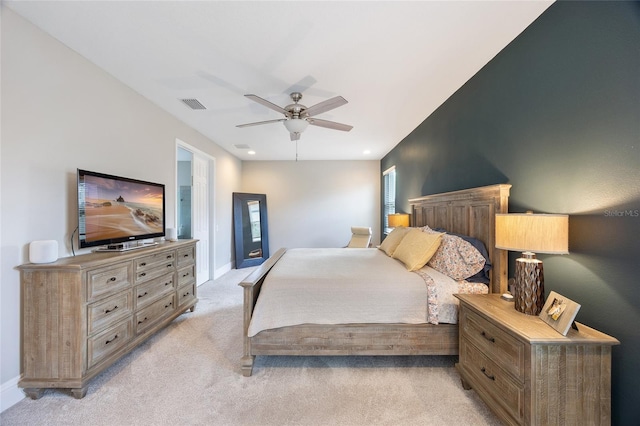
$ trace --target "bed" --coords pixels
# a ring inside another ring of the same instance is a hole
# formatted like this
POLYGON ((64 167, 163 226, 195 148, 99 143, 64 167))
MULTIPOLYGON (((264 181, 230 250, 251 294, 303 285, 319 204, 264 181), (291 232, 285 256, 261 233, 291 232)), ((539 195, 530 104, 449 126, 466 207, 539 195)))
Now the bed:
MULTIPOLYGON (((275 284, 269 280, 277 274, 286 274, 279 288, 281 298, 291 304, 306 297, 288 292, 287 287, 295 278, 287 278, 288 271, 296 278, 295 268, 304 268, 314 264, 313 260, 305 266, 299 266, 297 258, 318 256, 318 270, 334 269, 338 277, 333 284, 338 286, 341 280, 354 281, 344 267, 327 268, 320 260, 334 257, 336 262, 347 262, 346 265, 357 265, 359 256, 375 263, 381 261, 381 250, 375 249, 343 249, 280 249, 242 282, 244 301, 242 374, 247 377, 252 374, 254 359, 259 355, 458 355, 458 326, 454 323, 439 322, 437 318, 419 321, 412 318, 422 315, 406 296, 397 306, 397 322, 380 322, 368 319, 367 313, 363 314, 361 322, 355 322, 342 315, 348 308, 338 306, 334 311, 335 318, 317 323, 276 322, 263 321, 256 310, 263 284, 267 279, 270 293, 275 284), (341 261, 339 251, 352 257, 341 261)), ((508 213, 508 199, 511 185, 501 184, 425 196, 409 200, 413 228, 429 227, 435 230, 472 237, 483 242, 486 247, 491 266, 487 288, 489 293, 501 293, 507 290, 507 252, 495 248, 495 213, 508 213)), ((357 293, 362 305, 382 306, 384 300, 403 299, 382 294, 377 302, 372 292, 360 289, 357 293)), ((424 274, 414 274, 407 286, 414 289, 424 274)), ((308 310, 307 305, 290 306, 282 311, 308 310)), ((308 296, 319 305, 324 295, 319 293, 308 296)), ((372 273, 381 277, 388 273, 381 270, 372 273)), ((266 317, 278 317, 276 310, 266 317)), ((357 275, 363 272, 352 268, 357 275)), ((419 296, 428 302, 428 296, 419 296)), ((427 305, 420 299, 419 304, 427 305)))

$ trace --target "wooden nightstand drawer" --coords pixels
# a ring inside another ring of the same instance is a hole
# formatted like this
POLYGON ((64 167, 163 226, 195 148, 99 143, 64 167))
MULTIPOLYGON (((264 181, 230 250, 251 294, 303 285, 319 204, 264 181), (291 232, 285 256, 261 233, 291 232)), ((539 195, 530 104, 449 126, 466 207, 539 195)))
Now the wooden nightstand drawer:
POLYGON ((503 410, 508 413, 509 417, 516 419, 518 423, 522 422, 524 417, 524 386, 513 379, 513 377, 486 356, 476 347, 466 339, 461 339, 460 345, 460 360, 462 367, 469 375, 473 377, 475 385, 483 390, 478 389, 478 393, 482 394, 483 398, 490 398, 503 410))
POLYGON ((524 381, 524 359, 525 345, 508 334, 490 323, 486 319, 467 309, 462 309, 460 317, 460 331, 463 337, 467 338, 472 342, 485 354, 489 357, 500 367, 514 375, 520 382, 524 381))
POLYGON ((133 312, 132 291, 129 289, 99 302, 88 305, 88 334, 90 335, 116 323, 118 321, 129 315, 133 312))

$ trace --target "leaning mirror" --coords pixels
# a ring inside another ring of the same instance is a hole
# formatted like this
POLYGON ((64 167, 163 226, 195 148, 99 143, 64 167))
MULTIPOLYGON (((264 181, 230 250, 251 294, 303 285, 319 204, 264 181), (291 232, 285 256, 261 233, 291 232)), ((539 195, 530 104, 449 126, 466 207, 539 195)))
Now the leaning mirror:
POLYGON ((235 263, 237 269, 259 265, 265 261, 269 256, 267 213, 266 194, 233 193, 234 232, 235 250, 235 263))

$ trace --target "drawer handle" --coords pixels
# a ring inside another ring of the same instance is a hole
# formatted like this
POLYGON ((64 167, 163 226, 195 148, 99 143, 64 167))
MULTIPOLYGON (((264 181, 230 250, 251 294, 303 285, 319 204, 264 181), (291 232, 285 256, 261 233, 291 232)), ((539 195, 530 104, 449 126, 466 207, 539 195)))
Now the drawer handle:
POLYGON ((481 335, 487 340, 493 343, 495 343, 495 338, 488 336, 485 331, 482 331, 481 335))
POLYGON ((173 266, 173 264, 167 264, 166 267, 168 268, 172 268, 173 266))
POLYGON ((142 267, 147 265, 147 263, 145 262, 141 263, 140 266, 142 266, 142 267))
POLYGON ((112 277, 107 281, 113 282, 117 280, 117 279, 116 277, 112 277))
POLYGON ((105 343, 105 345, 109 344, 114 341, 115 341, 118 337, 117 333, 111 340, 107 340, 105 343))
POLYGON ((165 308, 167 308, 171 306, 172 306, 172 302, 168 303, 170 304, 165 305, 165 308))
POLYGON ((168 256, 165 258, 170 259, 172 258, 172 255, 166 255, 168 256))
POLYGON ((172 280, 171 280, 167 282, 166 281, 165 286, 172 284, 172 280))
POLYGON ((189 273, 188 272, 182 275, 183 278, 189 276, 189 273))
POLYGON ((182 297, 185 297, 189 295, 190 293, 191 292, 186 292, 185 295, 184 293, 182 297))
POLYGON ((182 257, 187 258, 189 257, 189 254, 186 254, 182 257))
POLYGON ((140 295, 138 295, 138 298, 141 298, 147 295, 149 293, 147 292, 144 293, 140 295))
POLYGON ((118 306, 117 305, 112 308, 113 309, 108 309, 103 312, 106 314, 108 314, 116 310, 117 308, 118 310, 118 306))
POLYGON ((142 324, 143 322, 147 321, 147 317, 146 317, 143 319, 138 321, 138 324, 142 324))
POLYGON ((482 373, 488 378, 493 381, 495 381, 495 375, 489 375, 486 371, 485 367, 482 367, 481 370, 482 373))
POLYGON ((146 276, 146 272, 145 274, 144 272, 140 274, 140 277, 142 277, 146 276))

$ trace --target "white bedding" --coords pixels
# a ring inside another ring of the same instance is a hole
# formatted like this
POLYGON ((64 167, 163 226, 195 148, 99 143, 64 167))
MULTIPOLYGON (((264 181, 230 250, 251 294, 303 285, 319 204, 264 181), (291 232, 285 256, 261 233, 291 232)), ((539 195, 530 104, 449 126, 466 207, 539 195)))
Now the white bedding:
POLYGON ((403 264, 377 249, 337 248, 320 249, 289 249, 273 267, 265 279, 249 325, 248 335, 253 336, 263 330, 302 324, 398 323, 416 324, 446 322, 457 323, 457 300, 451 295, 459 292, 459 283, 429 267, 425 267, 417 273, 407 271, 403 264))

